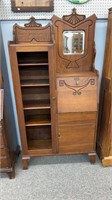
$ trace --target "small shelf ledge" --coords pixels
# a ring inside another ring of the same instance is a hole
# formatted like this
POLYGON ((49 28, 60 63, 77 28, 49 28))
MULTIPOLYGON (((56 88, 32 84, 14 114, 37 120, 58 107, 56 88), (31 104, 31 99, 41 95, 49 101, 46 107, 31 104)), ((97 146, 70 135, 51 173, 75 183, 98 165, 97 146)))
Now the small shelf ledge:
POLYGON ((19 63, 18 66, 39 66, 42 65, 40 66, 47 65, 49 64, 46 62, 44 63, 40 62, 38 63, 19 63))
POLYGON ((52 107, 50 105, 44 104, 40 104, 36 105, 37 104, 33 105, 26 105, 24 106, 24 110, 37 110, 40 109, 38 110, 45 109, 50 109, 52 107))
POLYGON ((40 119, 38 116, 36 120, 36 118, 28 119, 27 120, 25 124, 26 127, 31 126, 47 126, 51 125, 51 123, 50 119, 43 117, 42 120, 40 116, 40 119))
POLYGON ((26 84, 24 83, 20 85, 22 86, 20 87, 44 87, 42 86, 46 87, 50 85, 48 84, 44 84, 32 83, 27 84, 29 83, 26 84))

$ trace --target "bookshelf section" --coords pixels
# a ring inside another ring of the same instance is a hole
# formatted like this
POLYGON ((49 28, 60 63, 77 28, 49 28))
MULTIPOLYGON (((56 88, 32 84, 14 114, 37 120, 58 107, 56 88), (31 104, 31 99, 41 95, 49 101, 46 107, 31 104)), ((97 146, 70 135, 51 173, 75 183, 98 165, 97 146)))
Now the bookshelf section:
POLYGON ((28 150, 43 150, 52 149, 52 144, 51 123, 51 115, 50 94, 49 73, 48 52, 49 51, 38 52, 40 51, 36 52, 17 52, 18 67, 19 73, 21 91, 22 97, 25 125, 27 142, 28 150))

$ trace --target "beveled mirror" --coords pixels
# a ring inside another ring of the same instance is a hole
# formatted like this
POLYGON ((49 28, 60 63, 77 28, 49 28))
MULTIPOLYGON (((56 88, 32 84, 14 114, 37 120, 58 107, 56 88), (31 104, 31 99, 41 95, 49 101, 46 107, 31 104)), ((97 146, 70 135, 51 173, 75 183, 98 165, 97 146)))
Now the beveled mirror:
POLYGON ((82 54, 84 53, 85 36, 85 32, 83 31, 79 31, 79 30, 77 31, 64 31, 63 34, 63 54, 66 55, 82 54))

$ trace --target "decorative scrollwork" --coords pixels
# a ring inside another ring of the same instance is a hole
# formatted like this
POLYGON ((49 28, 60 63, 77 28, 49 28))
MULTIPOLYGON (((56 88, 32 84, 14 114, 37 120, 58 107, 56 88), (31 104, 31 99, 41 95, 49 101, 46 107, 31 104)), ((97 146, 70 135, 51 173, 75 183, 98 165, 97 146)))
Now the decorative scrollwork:
POLYGON ((64 80, 60 80, 59 82, 59 86, 62 87, 64 86, 65 82, 64 80))
POLYGON ((73 90, 73 95, 81 95, 82 94, 81 90, 88 86, 90 84, 91 85, 95 85, 95 79, 90 79, 85 85, 79 86, 80 85, 71 86, 64 81, 65 80, 60 80, 59 82, 59 86, 62 87, 65 85, 66 87, 72 90, 73 90))
POLYGON ((81 95, 82 94, 81 91, 77 91, 73 92, 73 95, 81 95))
POLYGON ((95 80, 94 79, 90 79, 90 83, 91 85, 95 85, 95 80))

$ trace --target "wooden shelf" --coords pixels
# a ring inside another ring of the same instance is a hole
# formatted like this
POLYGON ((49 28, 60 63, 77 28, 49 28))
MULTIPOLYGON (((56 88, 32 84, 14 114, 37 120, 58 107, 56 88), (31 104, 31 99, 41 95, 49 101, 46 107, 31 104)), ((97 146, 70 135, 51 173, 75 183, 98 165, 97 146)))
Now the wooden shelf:
POLYGON ((48 62, 43 63, 41 62, 37 63, 19 63, 18 66, 27 66, 25 67, 30 66, 39 66, 42 65, 40 66, 47 65, 48 65, 48 62))
POLYGON ((35 150, 46 149, 52 149, 52 144, 51 140, 28 140, 28 149, 30 150, 37 149, 35 150))
POLYGON ((40 100, 36 101, 32 100, 34 101, 25 101, 23 107, 24 105, 23 109, 26 110, 40 109, 50 109, 51 108, 50 104, 50 100, 47 100, 43 99, 45 100, 40 100))
POLYGON ((24 83, 24 82, 28 82, 28 81, 32 82, 45 83, 49 83, 49 80, 48 75, 40 75, 41 72, 36 70, 36 71, 33 72, 33 76, 31 71, 30 70, 28 75, 27 71, 24 71, 24 74, 21 74, 20 72, 20 81, 24 83), (35 74, 38 73, 38 75, 35 74))
POLYGON ((41 86, 39 87, 44 86, 46 86, 44 87, 49 86, 49 84, 48 79, 42 80, 44 79, 39 79, 41 80, 21 80, 21 87, 34 87, 38 86, 36 87, 41 86))
POLYGON ((24 110, 32 110, 35 109, 33 110, 38 109, 50 109, 52 107, 48 104, 34 104, 30 105, 24 105, 24 110))
POLYGON ((51 125, 51 122, 46 120, 47 121, 38 121, 26 122, 25 126, 27 127, 30 126, 44 126, 48 125, 46 126, 51 125))
POLYGON ((25 125, 26 127, 31 126, 47 126, 51 125, 51 121, 50 120, 49 115, 40 115, 38 116, 34 116, 28 117, 27 116, 25 125))

